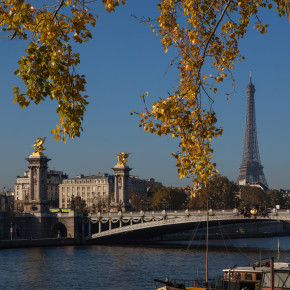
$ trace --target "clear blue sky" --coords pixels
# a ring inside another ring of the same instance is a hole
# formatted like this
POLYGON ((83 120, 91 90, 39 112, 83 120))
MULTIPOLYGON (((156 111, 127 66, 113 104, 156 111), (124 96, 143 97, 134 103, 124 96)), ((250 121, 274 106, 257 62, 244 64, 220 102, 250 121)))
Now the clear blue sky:
MULTIPOLYGON (((100 6, 98 25, 93 30, 93 39, 81 47, 77 47, 82 57, 78 72, 87 76, 87 92, 90 97, 88 108, 83 125, 84 131, 80 138, 70 141, 65 144, 54 142, 54 138, 50 133, 58 120, 55 111, 56 103, 50 101, 22 110, 13 103, 12 85, 22 86, 22 82, 12 74, 17 68, 17 61, 23 53, 25 45, 22 41, 0 38, 1 52, 0 58, 1 100, 0 114, 1 130, 0 163, 1 168, 0 181, 0 191, 5 187, 12 187, 16 180, 16 175, 22 175, 29 163, 25 160, 33 151, 32 145, 37 137, 47 136, 45 153, 50 158, 49 169, 64 170, 71 178, 79 173, 92 174, 99 172, 113 173, 111 169, 117 162, 115 154, 123 151, 132 152, 127 164, 134 169, 130 172, 143 178, 152 177, 168 186, 184 186, 190 183, 190 179, 179 180, 172 152, 178 149, 176 140, 166 137, 160 137, 143 132, 138 126, 138 119, 129 115, 132 110, 142 111, 140 94, 148 91, 151 97, 149 101, 165 96, 177 82, 178 75, 175 69, 166 70, 174 51, 164 54, 159 38, 152 33, 149 27, 139 23, 129 15, 133 13, 138 16, 156 16, 155 0, 128 0, 127 5, 118 9, 116 13, 106 14, 100 6)), ((237 65, 234 74, 236 85, 236 91, 227 102, 224 94, 218 94, 214 105, 220 124, 224 129, 224 134, 214 142, 215 159, 221 174, 226 176, 231 180, 236 181, 242 157, 246 109, 246 86, 249 81, 249 72, 252 68, 252 79, 256 89, 256 114, 260 154, 264 172, 270 188, 290 188, 290 66, 289 50, 290 46, 290 26, 286 18, 279 18, 274 11, 264 13, 263 17, 270 25, 269 32, 263 36, 250 28, 248 36, 241 41, 240 51, 247 58, 244 62, 237 65)), ((228 82, 224 87, 225 91, 232 89, 228 82)))

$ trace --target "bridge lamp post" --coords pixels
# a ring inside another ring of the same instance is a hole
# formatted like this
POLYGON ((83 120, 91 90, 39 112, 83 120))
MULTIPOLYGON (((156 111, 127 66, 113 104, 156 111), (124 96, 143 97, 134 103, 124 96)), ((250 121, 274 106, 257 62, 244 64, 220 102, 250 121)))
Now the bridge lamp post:
POLYGON ((274 196, 272 200, 273 200, 274 209, 275 213, 277 213, 276 202, 277 204, 276 200, 277 202, 277 198, 275 197, 274 196))
POLYGON ((147 199, 146 202, 146 209, 149 210, 150 206, 150 199, 147 199))
POLYGON ((237 204, 238 198, 236 197, 234 197, 235 206, 235 210, 237 208, 237 204))
POLYGON ((143 212, 144 205, 144 201, 142 197, 140 201, 141 203, 141 209, 143 212))
POLYGON ((166 206, 167 202, 165 198, 163 198, 163 206, 164 210, 166 210, 166 206))

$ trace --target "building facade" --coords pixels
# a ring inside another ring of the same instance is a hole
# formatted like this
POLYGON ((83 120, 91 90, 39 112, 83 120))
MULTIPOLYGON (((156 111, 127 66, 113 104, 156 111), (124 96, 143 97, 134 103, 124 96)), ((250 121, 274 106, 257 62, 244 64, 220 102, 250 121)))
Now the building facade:
POLYGON ((146 194, 147 192, 155 187, 161 187, 163 186, 161 182, 158 182, 153 178, 142 179, 137 176, 130 176, 129 179, 129 191, 133 191, 138 194, 146 194))
POLYGON ((75 178, 71 178, 64 180, 59 186, 59 208, 71 208, 71 202, 73 197, 80 196, 84 201, 85 199, 86 204, 89 209, 97 207, 101 202, 103 206, 109 202, 110 195, 114 193, 114 176, 110 175, 106 173, 99 173, 96 175, 86 176, 82 174, 77 175, 75 178))
MULTIPOLYGON (((110 175, 107 173, 99 173, 96 175, 86 176, 82 174, 77 175, 75 178, 64 179, 62 183, 59 186, 59 208, 70 208, 71 206, 72 197, 80 196, 86 203, 87 207, 91 210, 93 209, 97 211, 104 209, 108 209, 110 203, 114 201, 115 179, 114 175, 110 175)), ((145 179, 141 179, 137 176, 129 176, 128 184, 129 190, 139 194, 145 194, 154 187, 162 187, 162 182, 157 182, 152 178, 145 179)))
MULTIPOLYGON (((47 195, 48 201, 56 201, 59 197, 59 185, 63 180, 68 178, 68 175, 62 172, 63 171, 51 170, 47 170, 47 195)), ((30 173, 29 171, 25 171, 23 176, 18 176, 17 179, 16 183, 14 186, 14 195, 15 201, 19 200, 22 201, 26 200, 28 197, 30 186, 30 173)))

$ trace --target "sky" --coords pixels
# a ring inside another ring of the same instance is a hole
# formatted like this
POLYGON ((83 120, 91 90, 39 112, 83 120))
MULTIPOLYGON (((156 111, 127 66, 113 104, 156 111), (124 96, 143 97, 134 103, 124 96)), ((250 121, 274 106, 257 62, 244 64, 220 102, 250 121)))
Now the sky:
MULTIPOLYGON (((25 42, 0 37, 0 80, 1 84, 0 129, 1 134, 0 157, 0 190, 11 188, 16 181, 16 177, 28 169, 28 163, 25 159, 33 152, 32 146, 37 137, 47 137, 45 143, 47 157, 51 159, 49 169, 61 170, 73 177, 80 173, 87 175, 102 172, 113 174, 112 168, 117 162, 116 154, 122 152, 133 152, 127 163, 132 169, 130 174, 145 178, 153 177, 167 186, 181 186, 192 185, 189 178, 178 180, 175 161, 171 153, 178 150, 177 140, 145 133, 138 125, 138 117, 129 115, 133 110, 140 112, 144 109, 139 95, 149 91, 149 103, 160 97, 165 97, 178 82, 177 69, 167 67, 175 53, 172 49, 165 55, 159 38, 153 34, 149 27, 138 22, 131 14, 138 16, 156 16, 156 0, 128 0, 126 5, 119 7, 115 13, 107 14, 100 4, 98 24, 92 29, 93 39, 84 45, 74 47, 81 53, 81 63, 77 69, 80 74, 85 74, 87 81, 86 91, 89 96, 89 103, 83 124, 84 131, 79 138, 68 140, 67 144, 55 143, 50 131, 55 128, 58 118, 55 112, 56 102, 47 101, 37 106, 33 105, 23 110, 13 102, 13 85, 22 87, 24 83, 12 73, 17 69, 17 62, 24 52, 25 42)), ((214 105, 218 119, 218 123, 224 130, 224 134, 213 142, 214 159, 221 174, 233 181, 237 179, 242 158, 246 112, 246 87, 249 82, 249 71, 252 70, 252 81, 256 89, 255 99, 259 149, 261 160, 269 187, 277 189, 290 189, 290 64, 289 52, 290 44, 290 26, 286 17, 280 18, 271 10, 260 15, 265 22, 270 24, 267 34, 261 35, 250 27, 248 34, 240 43, 240 52, 247 58, 235 67, 233 73, 236 85, 235 90, 228 102, 224 93, 217 94, 214 105)), ((231 90, 231 82, 223 84, 222 91, 227 92, 231 90)))

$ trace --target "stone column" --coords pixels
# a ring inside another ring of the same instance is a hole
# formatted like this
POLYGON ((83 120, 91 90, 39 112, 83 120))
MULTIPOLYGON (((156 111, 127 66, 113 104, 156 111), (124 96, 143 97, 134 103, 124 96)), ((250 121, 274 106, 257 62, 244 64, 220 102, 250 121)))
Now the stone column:
POLYGON ((31 155, 26 159, 29 163, 28 167, 30 171, 30 186, 29 190, 28 199, 24 205, 24 211, 32 213, 39 212, 45 212, 48 210, 47 191, 47 168, 48 168, 47 164, 50 159, 43 155, 33 156, 35 155, 31 155))
POLYGON ((114 197, 115 203, 119 203, 119 192, 118 181, 118 177, 120 177, 116 174, 115 175, 114 193, 114 197))
POLYGON ((115 202, 115 206, 117 206, 121 204, 123 210, 126 210, 130 208, 129 199, 129 186, 128 182, 129 178, 129 172, 132 169, 125 165, 121 166, 120 165, 116 165, 113 169, 115 177, 115 190, 114 194, 115 202))

